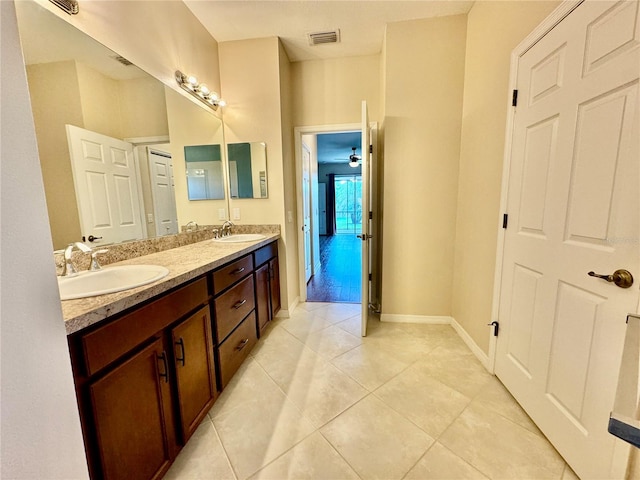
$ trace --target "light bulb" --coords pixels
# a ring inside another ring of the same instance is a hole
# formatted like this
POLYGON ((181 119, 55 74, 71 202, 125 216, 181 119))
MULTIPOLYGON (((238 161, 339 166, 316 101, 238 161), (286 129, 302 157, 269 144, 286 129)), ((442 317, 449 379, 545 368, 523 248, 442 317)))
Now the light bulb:
POLYGON ((204 84, 201 84, 199 87, 199 91, 203 96, 207 96, 210 92, 209 88, 204 84))
POLYGON ((188 84, 192 86, 193 87, 197 86, 198 82, 196 77, 192 75, 188 75, 186 80, 188 84))
POLYGON ((217 102, 218 106, 222 107, 226 106, 226 102, 223 100, 221 99, 217 102))

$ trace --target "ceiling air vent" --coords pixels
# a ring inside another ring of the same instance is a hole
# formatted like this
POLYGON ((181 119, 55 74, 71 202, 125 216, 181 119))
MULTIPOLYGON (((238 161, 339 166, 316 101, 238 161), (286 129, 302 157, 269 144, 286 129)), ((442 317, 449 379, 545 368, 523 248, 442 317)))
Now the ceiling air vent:
POLYGON ((121 56, 115 56, 114 59, 120 63, 126 66, 130 66, 134 64, 127 59, 121 56))
POLYGON ((312 46, 331 43, 336 43, 340 42, 340 29, 335 30, 322 32, 309 33, 308 35, 309 44, 312 46))

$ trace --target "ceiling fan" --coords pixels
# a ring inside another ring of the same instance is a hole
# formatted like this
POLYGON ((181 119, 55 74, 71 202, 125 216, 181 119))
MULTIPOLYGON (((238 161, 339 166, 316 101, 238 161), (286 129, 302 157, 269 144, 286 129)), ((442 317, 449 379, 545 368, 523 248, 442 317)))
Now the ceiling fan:
POLYGON ((352 153, 353 154, 349 155, 348 159, 336 159, 339 160, 348 160, 348 165, 353 168, 357 168, 360 164, 361 158, 359 155, 356 155, 356 151, 357 147, 352 147, 352 153))

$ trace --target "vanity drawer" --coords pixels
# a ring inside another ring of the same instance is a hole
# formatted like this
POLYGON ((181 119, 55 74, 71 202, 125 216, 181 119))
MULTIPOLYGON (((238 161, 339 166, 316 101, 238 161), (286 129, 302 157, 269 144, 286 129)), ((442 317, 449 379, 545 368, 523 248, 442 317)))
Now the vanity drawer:
POLYGON ((255 307, 254 292, 254 285, 253 276, 249 276, 244 280, 219 297, 215 299, 215 316, 218 342, 221 343, 227 336, 255 307))
POLYGON ((104 326, 82 336, 81 340, 87 374, 91 376, 118 358, 147 340, 176 320, 198 307, 208 302, 207 280, 203 277, 136 310, 104 326))
POLYGON ((253 260, 252 255, 248 255, 214 272, 213 277, 214 293, 216 295, 228 287, 252 272, 253 270, 253 260))
POLYGON ((225 341, 219 346, 219 357, 222 389, 224 388, 245 359, 257 342, 256 323, 255 312, 252 312, 225 341))
POLYGON ((259 266, 266 262, 277 255, 277 242, 273 242, 259 249, 254 252, 255 265, 259 266))

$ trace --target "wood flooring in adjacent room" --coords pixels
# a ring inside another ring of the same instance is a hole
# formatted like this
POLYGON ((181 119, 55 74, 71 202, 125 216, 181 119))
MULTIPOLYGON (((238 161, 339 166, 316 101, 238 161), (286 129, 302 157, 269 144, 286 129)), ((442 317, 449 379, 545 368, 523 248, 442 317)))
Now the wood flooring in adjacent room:
POLYGON ((334 302, 357 303, 361 302, 361 240, 354 234, 340 234, 338 235, 320 237, 320 255, 321 267, 311 278, 307 285, 307 302, 334 302))

